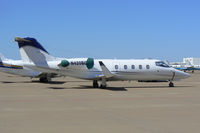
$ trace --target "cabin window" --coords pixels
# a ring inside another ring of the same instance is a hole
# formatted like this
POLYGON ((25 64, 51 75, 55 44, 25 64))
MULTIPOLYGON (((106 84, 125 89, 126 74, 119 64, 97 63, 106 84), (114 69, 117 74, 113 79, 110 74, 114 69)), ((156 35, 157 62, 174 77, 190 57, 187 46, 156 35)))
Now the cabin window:
POLYGON ((115 65, 115 69, 118 69, 119 68, 118 65, 115 65))
POLYGON ((146 69, 150 69, 150 65, 146 65, 146 69))
POLYGON ((131 68, 134 69, 135 69, 135 65, 132 65, 131 68))
POLYGON ((142 65, 139 65, 139 69, 142 69, 142 65))
POLYGON ((127 65, 124 65, 124 69, 127 69, 128 68, 127 65))

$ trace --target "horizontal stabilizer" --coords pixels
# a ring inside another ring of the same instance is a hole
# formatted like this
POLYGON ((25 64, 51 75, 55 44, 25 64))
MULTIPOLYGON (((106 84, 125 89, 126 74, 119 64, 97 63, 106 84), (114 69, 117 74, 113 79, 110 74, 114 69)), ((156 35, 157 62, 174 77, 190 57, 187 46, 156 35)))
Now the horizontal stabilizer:
POLYGON ((114 76, 114 74, 112 74, 104 64, 102 61, 99 61, 99 63, 101 67, 103 74, 106 78, 110 78, 114 76))

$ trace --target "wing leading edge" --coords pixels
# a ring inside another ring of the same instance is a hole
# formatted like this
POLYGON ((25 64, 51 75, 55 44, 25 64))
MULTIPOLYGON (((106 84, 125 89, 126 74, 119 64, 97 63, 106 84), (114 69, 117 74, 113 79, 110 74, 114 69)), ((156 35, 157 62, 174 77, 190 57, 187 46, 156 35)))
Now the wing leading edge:
POLYGON ((99 63, 101 67, 103 74, 104 77, 107 78, 111 78, 115 76, 116 75, 112 74, 102 61, 99 61, 99 63))

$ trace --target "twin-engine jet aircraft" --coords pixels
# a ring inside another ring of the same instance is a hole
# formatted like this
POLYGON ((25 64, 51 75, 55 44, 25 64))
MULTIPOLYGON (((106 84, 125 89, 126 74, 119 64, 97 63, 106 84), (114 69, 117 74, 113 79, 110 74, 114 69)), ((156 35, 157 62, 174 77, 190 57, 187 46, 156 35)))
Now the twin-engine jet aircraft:
POLYGON ((57 58, 50 55, 40 44, 36 39, 27 37, 28 38, 22 38, 16 37, 15 40, 18 43, 21 55, 23 61, 25 66, 33 70, 45 73, 55 73, 59 75, 63 75, 83 79, 93 80, 93 87, 98 88, 99 86, 98 81, 101 81, 101 88, 107 88, 107 81, 122 80, 128 80, 151 81, 169 81, 169 86, 174 87, 173 81, 183 79, 191 76, 187 73, 180 71, 168 66, 167 64, 162 61, 158 60, 148 59, 137 60, 133 59, 126 60, 108 59, 104 59, 82 58, 74 58, 70 59, 64 58, 57 58))
POLYGON ((174 68, 185 72, 190 71, 193 73, 195 72, 193 71, 199 71, 200 70, 200 66, 198 65, 172 65, 170 66, 174 68))

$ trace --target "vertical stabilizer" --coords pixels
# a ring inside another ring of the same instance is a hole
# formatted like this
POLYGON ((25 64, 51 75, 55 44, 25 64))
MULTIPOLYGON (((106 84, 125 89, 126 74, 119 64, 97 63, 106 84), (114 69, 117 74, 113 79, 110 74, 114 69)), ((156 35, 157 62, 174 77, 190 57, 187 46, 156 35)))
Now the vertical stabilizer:
POLYGON ((18 44, 20 51, 21 57, 24 62, 33 62, 35 65, 40 66, 48 66, 47 63, 47 61, 50 61, 54 59, 53 57, 49 55, 49 54, 36 39, 27 37, 28 38, 23 38, 17 37, 16 36, 15 41, 19 43, 18 44))

